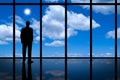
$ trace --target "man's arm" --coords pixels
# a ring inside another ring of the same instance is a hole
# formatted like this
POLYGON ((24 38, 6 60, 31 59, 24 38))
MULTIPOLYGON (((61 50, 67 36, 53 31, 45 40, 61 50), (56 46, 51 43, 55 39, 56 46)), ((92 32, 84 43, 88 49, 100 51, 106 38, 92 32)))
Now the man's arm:
POLYGON ((33 40, 33 28, 31 31, 32 35, 31 33, 32 42, 33 40))

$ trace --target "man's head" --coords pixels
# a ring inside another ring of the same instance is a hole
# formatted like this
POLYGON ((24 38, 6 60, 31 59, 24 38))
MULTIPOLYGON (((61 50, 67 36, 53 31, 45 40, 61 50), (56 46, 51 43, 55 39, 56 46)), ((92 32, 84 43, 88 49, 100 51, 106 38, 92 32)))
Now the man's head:
POLYGON ((29 27, 30 23, 30 21, 26 21, 26 26, 29 27))

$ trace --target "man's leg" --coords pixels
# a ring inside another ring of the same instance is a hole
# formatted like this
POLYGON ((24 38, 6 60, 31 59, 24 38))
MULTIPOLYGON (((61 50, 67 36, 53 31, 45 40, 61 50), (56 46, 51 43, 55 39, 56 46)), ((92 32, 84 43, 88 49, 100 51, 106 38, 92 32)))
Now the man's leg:
POLYGON ((32 62, 31 61, 31 57, 32 47, 32 43, 28 44, 28 61, 32 62))
POLYGON ((22 44, 22 49, 23 47, 22 51, 23 57, 23 61, 27 60, 26 59, 26 46, 27 48, 26 44, 22 44))

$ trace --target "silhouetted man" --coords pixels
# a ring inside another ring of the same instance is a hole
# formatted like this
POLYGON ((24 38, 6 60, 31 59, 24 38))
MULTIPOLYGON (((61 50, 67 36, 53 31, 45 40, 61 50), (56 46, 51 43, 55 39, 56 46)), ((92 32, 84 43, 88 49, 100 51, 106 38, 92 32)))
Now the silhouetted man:
POLYGON ((33 29, 29 27, 30 23, 29 21, 26 21, 26 27, 24 28, 22 28, 20 38, 21 36, 22 49, 23 61, 25 61, 26 55, 26 49, 28 46, 28 62, 31 62, 31 54, 32 48, 33 34, 33 29))

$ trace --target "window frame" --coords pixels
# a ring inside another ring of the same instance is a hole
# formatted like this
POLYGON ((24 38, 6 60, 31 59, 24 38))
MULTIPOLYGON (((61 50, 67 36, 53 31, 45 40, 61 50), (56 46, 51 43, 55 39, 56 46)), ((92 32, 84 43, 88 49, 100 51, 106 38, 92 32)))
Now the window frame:
POLYGON ((91 2, 87 3, 68 3, 67 0, 64 1, 66 2, 62 3, 42 3, 42 0, 40 0, 40 3, 16 3, 15 0, 12 1, 14 2, 10 3, 0 3, 0 5, 9 5, 13 6, 13 58, 12 56, 13 62, 13 80, 15 80, 15 58, 16 60, 15 53, 16 53, 15 50, 16 49, 15 42, 15 16, 16 12, 15 14, 16 8, 15 10, 17 4, 18 5, 39 5, 40 7, 40 13, 42 13, 42 6, 45 5, 64 5, 65 7, 65 39, 64 43, 65 41, 65 45, 64 49, 65 48, 64 50, 65 56, 64 58, 60 57, 42 57, 42 14, 40 14, 40 45, 39 43, 40 47, 40 57, 39 55, 40 63, 40 80, 42 80, 42 59, 65 59, 65 80, 67 80, 68 79, 67 74, 68 74, 67 71, 68 73, 67 68, 68 68, 67 59, 86 59, 86 58, 90 59, 90 80, 92 80, 92 63, 93 59, 103 59, 107 58, 108 60, 108 57, 93 57, 92 54, 92 6, 95 5, 111 5, 115 6, 115 37, 114 44, 115 52, 115 56, 111 58, 114 59, 115 65, 114 64, 115 68, 115 80, 117 80, 117 76, 118 78, 117 74, 118 70, 117 72, 117 62, 120 57, 117 56, 117 47, 118 49, 117 44, 118 46, 117 41, 118 41, 117 38, 117 28, 118 24, 117 26, 118 21, 117 16, 118 12, 117 14, 117 6, 120 5, 120 3, 117 3, 117 0, 114 1, 116 2, 112 3, 92 3, 92 0, 89 1, 91 2), (89 5, 90 7, 90 57, 68 57, 67 46, 67 6, 70 5, 89 5))

